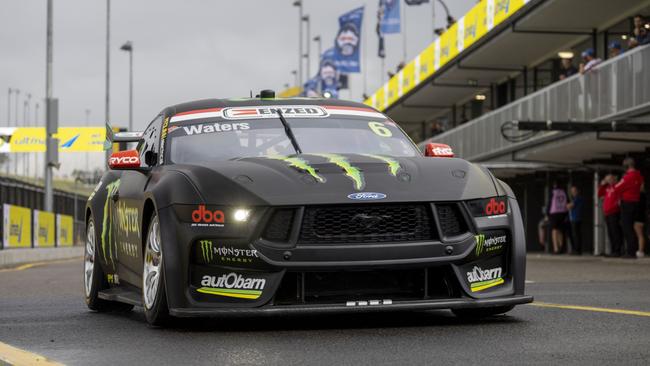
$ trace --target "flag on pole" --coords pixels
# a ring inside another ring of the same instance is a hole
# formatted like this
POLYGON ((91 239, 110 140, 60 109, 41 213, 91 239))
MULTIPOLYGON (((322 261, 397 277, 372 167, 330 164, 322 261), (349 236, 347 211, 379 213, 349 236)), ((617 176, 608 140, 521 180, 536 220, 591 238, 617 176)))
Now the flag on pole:
POLYGON ((356 73, 360 72, 360 56, 361 36, 364 7, 359 7, 339 17, 339 25, 340 27, 335 40, 334 55, 335 65, 339 72, 350 73, 356 73))
POLYGON ((429 0, 405 0, 406 4, 410 6, 415 5, 420 5, 425 3, 429 3, 429 0))
POLYGON ((400 33, 400 0, 380 0, 379 11, 381 15, 380 22, 380 29, 382 34, 400 33))

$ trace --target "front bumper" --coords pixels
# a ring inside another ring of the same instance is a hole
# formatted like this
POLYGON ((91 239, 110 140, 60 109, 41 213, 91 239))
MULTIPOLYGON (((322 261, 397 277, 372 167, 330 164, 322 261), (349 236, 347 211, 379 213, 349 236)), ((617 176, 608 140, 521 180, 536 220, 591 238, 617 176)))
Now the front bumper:
POLYGON ((205 317, 283 315, 313 313, 327 314, 332 313, 365 312, 415 311, 420 310, 484 308, 519 305, 533 302, 533 297, 525 295, 514 296, 480 299, 427 300, 396 302, 389 305, 383 305, 348 306, 344 304, 273 306, 254 308, 170 308, 170 315, 178 317, 205 317))

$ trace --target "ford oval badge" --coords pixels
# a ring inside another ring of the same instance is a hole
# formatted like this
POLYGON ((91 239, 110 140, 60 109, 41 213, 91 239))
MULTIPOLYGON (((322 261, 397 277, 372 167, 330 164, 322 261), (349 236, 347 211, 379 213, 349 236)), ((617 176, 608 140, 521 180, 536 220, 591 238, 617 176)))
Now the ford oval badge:
POLYGON ((357 192, 359 193, 353 193, 346 196, 350 199, 355 200, 378 200, 386 198, 387 196, 386 194, 374 192, 357 192))

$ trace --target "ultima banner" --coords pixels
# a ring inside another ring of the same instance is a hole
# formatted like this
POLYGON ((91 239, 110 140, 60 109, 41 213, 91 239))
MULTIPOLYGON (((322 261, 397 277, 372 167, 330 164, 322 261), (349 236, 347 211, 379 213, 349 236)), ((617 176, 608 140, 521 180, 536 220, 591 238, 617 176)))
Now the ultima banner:
MULTIPOLYGON (((100 152, 104 150, 104 142, 106 138, 106 131, 105 127, 60 127, 57 134, 54 137, 59 139, 59 152, 100 152)), ((25 152, 45 152, 45 141, 46 133, 44 127, 0 127, 0 153, 25 152)))

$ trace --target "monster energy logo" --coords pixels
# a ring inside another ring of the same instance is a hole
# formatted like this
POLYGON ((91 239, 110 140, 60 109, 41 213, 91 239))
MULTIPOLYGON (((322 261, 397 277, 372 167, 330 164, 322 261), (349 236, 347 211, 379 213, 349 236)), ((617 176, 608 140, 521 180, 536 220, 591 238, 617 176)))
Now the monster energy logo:
POLYGON ((360 190, 364 189, 365 183, 364 177, 361 170, 351 165, 348 159, 340 155, 334 154, 313 154, 319 156, 326 158, 329 162, 338 166, 344 171, 346 176, 347 176, 353 181, 355 189, 360 190))
POLYGON ((283 161, 289 164, 289 166, 293 167, 299 170, 306 172, 319 182, 324 184, 325 179, 317 173, 316 169, 311 166, 307 161, 301 158, 297 157, 270 156, 266 158, 273 159, 283 161))
POLYGON ((112 202, 111 196, 118 191, 120 184, 120 179, 119 179, 111 183, 107 184, 105 188, 107 192, 106 198, 103 211, 103 219, 101 239, 102 251, 103 255, 107 262, 110 261, 114 266, 112 249, 110 244, 111 242, 111 237, 113 221, 111 215, 112 213, 110 209, 110 202, 112 202), (107 246, 108 248, 108 258, 106 254, 107 246))
POLYGON ((200 244, 202 258, 204 262, 209 263, 212 261, 213 257, 213 245, 212 241, 208 240, 202 240, 198 243, 200 244))
POLYGON ((475 252, 476 256, 480 256, 482 253, 484 245, 485 240, 485 236, 484 234, 480 234, 475 236, 476 247, 475 252))
POLYGON ((392 176, 396 176, 401 167, 400 163, 396 160, 388 157, 377 155, 367 154, 363 154, 361 155, 380 160, 384 162, 388 165, 389 171, 392 176))

